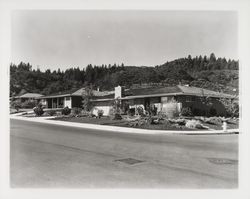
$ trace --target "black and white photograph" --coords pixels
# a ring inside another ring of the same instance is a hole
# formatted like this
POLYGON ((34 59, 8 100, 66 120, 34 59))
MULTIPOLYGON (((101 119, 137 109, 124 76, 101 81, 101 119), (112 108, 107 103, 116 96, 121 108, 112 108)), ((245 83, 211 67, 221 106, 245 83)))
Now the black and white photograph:
POLYGON ((8 93, 7 106, 9 127, 5 133, 8 138, 8 160, 9 190, 73 189, 110 190, 132 189, 137 190, 158 189, 169 190, 173 189, 184 190, 239 190, 242 171, 241 160, 241 135, 247 132, 242 132, 242 105, 242 87, 244 83, 241 77, 242 70, 240 37, 241 14, 236 10, 174 9, 80 9, 13 9, 10 13, 9 51, 10 57, 7 67, 9 82, 5 85, 8 93))

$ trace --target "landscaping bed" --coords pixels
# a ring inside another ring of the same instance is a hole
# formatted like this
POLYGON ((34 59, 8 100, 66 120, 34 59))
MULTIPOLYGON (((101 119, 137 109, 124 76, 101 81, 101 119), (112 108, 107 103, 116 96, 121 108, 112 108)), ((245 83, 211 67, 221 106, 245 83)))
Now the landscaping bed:
MULTIPOLYGON (((146 118, 141 118, 137 120, 133 120, 129 121, 125 119, 118 120, 114 120, 109 117, 104 117, 104 116, 100 118, 90 117, 84 117, 64 116, 60 116, 52 119, 50 120, 57 120, 70 122, 85 123, 92 124, 105 125, 116 126, 127 127, 144 129, 159 130, 188 130, 192 131, 199 130, 222 130, 222 121, 219 121, 221 120, 215 118, 215 117, 211 119, 207 118, 201 118, 203 119, 193 117, 191 118, 182 118, 168 119, 164 119, 160 120, 157 124, 152 124, 148 122, 146 122, 146 118), (194 128, 190 128, 185 125, 189 120, 189 123, 195 122, 193 123, 198 123, 200 127, 194 128)), ((232 120, 228 120, 227 128, 230 129, 237 129, 239 128, 238 119, 230 119, 232 120)))

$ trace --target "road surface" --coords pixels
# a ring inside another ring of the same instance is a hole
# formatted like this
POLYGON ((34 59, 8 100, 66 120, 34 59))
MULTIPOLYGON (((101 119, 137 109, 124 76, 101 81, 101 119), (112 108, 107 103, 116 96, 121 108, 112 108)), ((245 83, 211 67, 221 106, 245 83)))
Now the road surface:
POLYGON ((237 188, 238 184, 238 135, 148 135, 128 134, 76 128, 10 119, 10 178, 12 187, 51 188, 168 188, 237 188))

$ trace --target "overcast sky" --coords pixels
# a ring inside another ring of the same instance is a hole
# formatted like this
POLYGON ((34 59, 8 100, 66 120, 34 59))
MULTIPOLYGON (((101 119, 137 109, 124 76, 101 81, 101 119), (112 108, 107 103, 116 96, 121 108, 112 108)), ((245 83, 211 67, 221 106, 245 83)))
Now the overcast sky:
POLYGON ((42 71, 47 68, 54 69, 60 68, 63 70, 70 67, 84 67, 88 64, 98 65, 103 64, 124 63, 125 65, 150 66, 159 65, 171 60, 183 57, 201 55, 209 55, 213 51, 217 57, 224 57, 234 59, 238 59, 237 48, 237 13, 226 11, 208 11, 204 12, 190 11, 83 11, 61 11, 63 10, 37 11, 16 11, 12 13, 12 62, 17 64, 21 61, 26 62, 30 62, 35 69, 38 65, 42 71))

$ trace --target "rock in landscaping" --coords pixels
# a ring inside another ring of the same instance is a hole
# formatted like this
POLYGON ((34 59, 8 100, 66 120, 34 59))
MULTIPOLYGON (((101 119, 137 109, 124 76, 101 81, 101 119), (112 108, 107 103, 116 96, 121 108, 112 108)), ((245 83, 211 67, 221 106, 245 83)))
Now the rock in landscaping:
POLYGON ((196 129, 198 125, 199 128, 201 125, 200 121, 194 120, 188 120, 185 125, 186 127, 192 129, 196 129))

